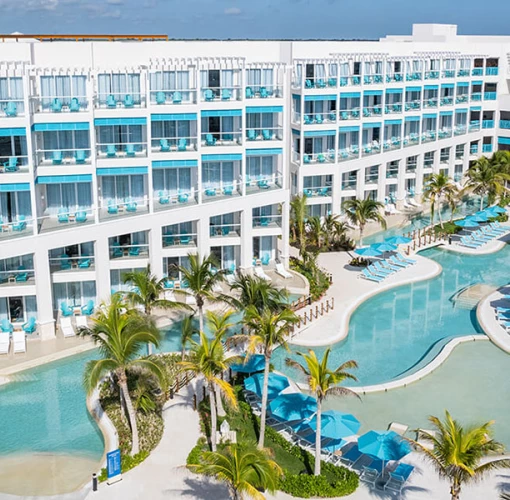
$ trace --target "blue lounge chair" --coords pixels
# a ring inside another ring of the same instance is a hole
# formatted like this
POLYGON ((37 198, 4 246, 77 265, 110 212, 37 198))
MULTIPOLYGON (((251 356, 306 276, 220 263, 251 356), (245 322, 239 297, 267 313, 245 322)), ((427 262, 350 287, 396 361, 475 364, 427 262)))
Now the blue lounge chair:
POLYGON ((316 83, 317 88, 324 88, 326 87, 326 83, 324 79, 318 79, 316 83))
POLYGON ((69 222, 69 216, 68 209, 62 207, 58 209, 57 218, 58 222, 61 223, 65 223, 69 222))
POLYGON ((92 314, 93 314, 95 305, 93 300, 89 300, 85 306, 82 306, 81 310, 82 314, 88 316, 92 314))
POLYGON ((180 104, 182 101, 182 96, 181 92, 177 91, 175 91, 172 96, 172 100, 173 104, 180 104))
POLYGON ((352 467, 363 455, 359 450, 357 444, 353 445, 349 450, 342 454, 339 458, 340 462, 349 467, 352 467))
POLYGON ((261 98, 265 98, 269 97, 269 92, 266 87, 260 87, 259 92, 259 94, 261 98))
POLYGON ((186 203, 188 201, 189 195, 186 193, 180 193, 178 196, 178 202, 181 203, 186 203))
POLYGON ((187 142, 186 138, 179 138, 177 147, 178 151, 186 151, 187 149, 187 142))
POLYGON ((166 152, 170 151, 170 146, 167 139, 161 139, 159 140, 160 146, 160 151, 162 152, 166 152))
POLYGON ((116 147, 116 146, 112 144, 108 144, 107 146, 106 144, 106 153, 107 157, 116 157, 117 152, 116 147))
POLYGON ((257 181, 257 186, 261 189, 269 189, 270 187, 267 179, 259 179, 261 180, 257 181))
POLYGON ((23 331, 28 334, 31 334, 35 332, 36 328, 36 320, 34 317, 30 317, 27 322, 25 322, 22 326, 23 331))
POLYGON ((384 278, 376 276, 372 274, 366 269, 362 269, 362 277, 368 280, 373 281, 378 283, 384 280, 384 278))
POLYGON ((133 241, 133 246, 130 247, 128 252, 130 256, 139 256, 140 252, 140 247, 134 245, 136 245, 136 242, 134 242, 133 241))
POLYGON ((21 272, 16 275, 16 282, 27 282, 28 280, 28 273, 26 272, 21 272))
POLYGON ((376 269, 373 265, 371 265, 367 267, 367 270, 373 275, 377 276, 381 278, 385 278, 391 274, 393 273, 385 271, 380 271, 376 269))
POLYGON ((222 89, 221 95, 221 99, 224 100, 230 100, 232 97, 232 93, 230 89, 222 89))
POLYGON ((261 217, 260 220, 260 226, 263 227, 268 227, 270 221, 268 217, 261 217))
POLYGON ((86 269, 90 268, 91 264, 91 259, 89 258, 85 258, 87 259, 81 259, 79 263, 78 264, 78 268, 82 269, 86 269))
POLYGON ((0 327, 1 331, 4 332, 12 333, 13 331, 13 326, 8 319, 5 318, 1 320, 0 327))
POLYGON ((326 158, 324 154, 320 153, 317 157, 317 161, 320 163, 324 163, 326 160, 326 158))
POLYGON ((164 282, 164 288, 169 289, 174 289, 175 287, 175 282, 173 280, 169 280, 167 277, 164 282))
POLYGON ((125 150, 126 156, 132 157, 135 156, 135 145, 132 143, 127 143, 126 146, 125 150))
POLYGON ((245 93, 245 97, 248 99, 254 98, 254 94, 252 88, 250 87, 246 87, 245 93))
POLYGON ((313 117, 312 117, 309 115, 304 115, 304 124, 309 125, 314 123, 313 117))
POLYGON ((107 210, 108 214, 118 214, 118 206, 114 200, 110 199, 109 201, 108 199, 107 210))
POLYGON ((206 188, 205 191, 206 196, 216 196, 216 189, 214 188, 206 188))
POLYGON ((270 255, 266 254, 261 258, 261 264, 266 266, 269 265, 270 259, 270 255))
POLYGON ((16 156, 10 156, 8 162, 3 163, 4 168, 6 172, 16 172, 18 169, 17 164, 18 160, 16 156))
POLYGON ((77 164, 81 164, 85 163, 86 159, 86 154, 85 150, 77 150, 75 153, 75 160, 77 164))
POLYGON ((66 317, 71 316, 73 315, 73 311, 66 302, 62 302, 60 306, 60 311, 61 309, 62 316, 66 317))
POLYGON ((18 218, 18 222, 14 223, 12 227, 13 231, 18 231, 20 232, 26 229, 27 225, 26 221, 25 220, 25 216, 23 215, 19 215, 18 218))
POLYGON ((136 212, 137 210, 137 202, 133 200, 131 200, 126 203, 126 211, 129 212, 136 212))
POLYGON ((132 95, 128 94, 127 94, 124 99, 124 107, 128 108, 132 108, 134 105, 134 101, 132 95))
POLYGON ((166 95, 164 92, 160 91, 159 90, 156 94, 156 104, 161 105, 166 103, 166 95))
POLYGON ((390 477, 384 486, 384 490, 388 490, 393 491, 400 494, 405 484, 414 470, 414 466, 406 464, 400 463, 394 471, 390 472, 390 477))
POLYGON ((262 133, 263 140, 271 140, 272 138, 271 132, 268 130, 263 128, 262 133))
POLYGON ((69 107, 70 111, 73 112, 79 112, 80 110, 80 104, 78 98, 74 97, 71 100, 69 107))
POLYGON ((316 114, 315 117, 315 122, 318 124, 323 124, 324 121, 322 115, 320 114, 316 114))
POLYGON ((389 260, 392 264, 401 268, 405 268, 411 265, 410 263, 402 262, 404 261, 400 261, 393 255, 389 257, 389 260))
POLYGON ((234 190, 233 186, 225 186, 223 189, 223 194, 229 196, 233 195, 233 190, 234 190))
POLYGON ((336 87, 337 85, 337 78, 329 78, 328 81, 328 86, 331 87, 336 87))
POLYGON ((5 109, 5 113, 7 117, 16 117, 17 115, 17 106, 15 102, 11 101, 9 101, 5 109))
POLYGON ((214 92, 210 89, 206 89, 204 92, 204 99, 209 102, 214 100, 214 92))
POLYGON ((411 264, 415 264, 417 261, 414 259, 412 259, 405 257, 401 254, 397 252, 394 257, 403 262, 411 264))
POLYGON ((54 98, 52 102, 50 107, 53 113, 54 112, 61 112, 62 110, 62 103, 60 99, 56 98, 54 98))
POLYGON ((163 192, 164 191, 159 191, 158 195, 159 197, 159 203, 162 204, 168 204, 170 203, 170 199, 169 195, 163 192))
POLYGON ((63 159, 62 151, 58 150, 52 152, 52 162, 54 165, 58 165, 62 163, 63 159))
POLYGON ((108 95, 106 103, 108 107, 115 108, 116 108, 117 104, 116 100, 114 96, 110 94, 111 95, 108 95))
POLYGON ((60 257, 60 266, 61 270, 70 270, 71 268, 71 264, 69 258, 67 254, 62 254, 60 257))
POLYGON ((381 475, 383 471, 384 464, 382 460, 376 459, 371 462, 370 465, 363 467, 362 472, 360 476, 360 480, 369 484, 375 487, 376 481, 381 475))
POLYGON ((247 139, 251 141, 257 140, 256 139, 256 133, 255 129, 248 129, 247 132, 247 139))
POLYGON ((184 235, 180 237, 180 244, 183 245, 189 245, 191 241, 191 236, 187 235, 184 235))
POLYGON ((208 133, 206 135, 206 145, 209 146, 215 146, 216 144, 216 139, 212 134, 208 133))
POLYGON ((308 154, 304 154, 303 157, 303 161, 305 164, 309 164, 311 161, 310 156, 308 154))
POLYGON ((122 248, 121 248, 119 243, 118 242, 114 242, 112 245, 112 258, 118 258, 123 257, 123 253, 122 248))
POLYGON ((310 79, 306 79, 305 82, 305 88, 309 89, 313 88, 313 84, 311 80, 310 79))
POLYGON ((376 274, 382 275, 384 276, 388 276, 394 273, 395 271, 388 269, 384 268, 380 262, 376 261, 375 263, 370 266, 368 266, 369 271, 373 272, 376 274))
POLYGON ((379 262, 382 267, 383 265, 383 268, 386 268, 394 272, 397 272, 401 270, 401 268, 402 267, 393 265, 389 260, 383 260, 379 262))

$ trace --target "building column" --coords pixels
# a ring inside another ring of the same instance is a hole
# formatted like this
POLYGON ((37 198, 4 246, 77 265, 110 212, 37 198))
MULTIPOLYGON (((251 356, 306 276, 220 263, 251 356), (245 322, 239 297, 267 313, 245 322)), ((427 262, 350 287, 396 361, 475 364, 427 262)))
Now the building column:
MULTIPOLYGON (((336 173, 333 175, 332 188, 332 213, 336 215, 340 215, 342 211, 341 205, 342 201, 342 190, 341 186, 342 180, 342 173, 336 173)), ((283 226, 283 220, 282 222, 282 228, 283 226)), ((290 230, 290 224, 288 228, 290 230)), ((288 208, 290 209, 290 205, 288 208)))
POLYGON ((209 217, 202 217, 197 223, 197 232, 198 246, 197 253, 202 257, 210 255, 210 224, 209 217))
POLYGON ((415 172, 415 201, 418 203, 422 202, 423 184, 423 178, 424 158, 424 154, 418 154, 417 157, 417 164, 415 172))
POLYGON ((149 260, 151 268, 151 273, 159 278, 162 278, 164 273, 163 272, 162 239, 161 228, 158 227, 156 228, 153 227, 149 232, 149 253, 150 257, 149 260))
POLYGON ((96 290, 98 301, 101 302, 109 299, 111 292, 110 267, 109 237, 103 237, 96 239, 94 248, 95 256, 96 282, 96 290))
POLYGON ((244 270, 252 267, 253 253, 253 232, 252 211, 251 207, 246 209, 242 210, 240 216, 242 232, 240 260, 240 268, 244 270))
POLYGON ((53 304, 52 300, 53 294, 48 252, 44 250, 35 251, 34 258, 34 268, 36 279, 36 297, 37 307, 38 329, 41 340, 49 340, 55 338, 55 322, 53 310, 53 304))
POLYGON ((397 192, 397 209, 401 209, 405 201, 406 197, 406 190, 405 167, 405 158, 400 160, 399 161, 398 177, 397 192))
MULTIPOLYGON (((289 265, 290 235, 290 217, 289 202, 285 202, 281 204, 282 210, 282 217, 281 224, 282 230, 281 245, 279 259, 283 264, 287 269, 289 265)), ((333 202, 332 204, 332 213, 335 214, 333 202)))
POLYGON ((386 195, 386 164, 382 162, 379 166, 378 183, 378 199, 381 203, 385 203, 386 195))

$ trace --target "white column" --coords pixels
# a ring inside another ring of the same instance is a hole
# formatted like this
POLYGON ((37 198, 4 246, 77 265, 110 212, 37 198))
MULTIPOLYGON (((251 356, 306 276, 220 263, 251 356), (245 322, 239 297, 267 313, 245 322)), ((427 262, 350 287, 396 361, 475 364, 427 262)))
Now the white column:
MULTIPOLYGON (((341 214, 341 207, 342 197, 341 188, 342 174, 338 172, 333 175, 332 190, 332 214, 341 214)), ((282 223, 283 225, 283 220, 282 223)))
POLYGON ((109 299, 111 293, 110 270, 109 239, 108 237, 101 237, 96 239, 94 248, 95 254, 96 284, 96 290, 98 301, 101 302, 109 299))
POLYGON ((160 227, 152 227, 149 233, 149 245, 150 259, 151 273, 155 275, 160 279, 163 275, 162 236, 162 231, 160 227))
POLYGON ((208 256, 210 253, 210 230, 209 217, 202 217, 197 223, 198 249, 198 254, 202 256, 208 256))
MULTIPOLYGON (((285 268, 289 266, 289 250, 290 244, 289 240, 290 226, 290 215, 289 204, 289 202, 282 203, 282 236, 281 240, 276 240, 281 242, 281 252, 279 256, 280 261, 284 264, 285 268)), ((332 206, 332 213, 334 213, 334 206, 332 206)))
POLYGON ((48 252, 44 249, 34 252, 34 268, 36 279, 36 289, 37 317, 39 325, 39 331, 41 340, 47 340, 55 338, 55 322, 53 313, 52 292, 52 283, 49 262, 48 252))
POLYGON ((418 154, 417 157, 417 166, 415 172, 416 179, 415 184, 415 199, 418 203, 422 201, 423 185, 423 178, 424 158, 424 154, 418 154))
POLYGON ((252 214, 252 207, 242 210, 240 215, 242 236, 241 241, 240 268, 244 270, 249 268, 252 266, 253 252, 253 237, 252 214))
POLYGON ((379 167, 378 186, 378 199, 379 201, 384 202, 384 201, 386 197, 386 163, 382 163, 379 167))
POLYGON ((402 205, 405 200, 406 196, 405 175, 405 158, 400 160, 399 161, 398 178, 397 193, 397 204, 398 204, 397 208, 402 208, 398 205, 402 205))

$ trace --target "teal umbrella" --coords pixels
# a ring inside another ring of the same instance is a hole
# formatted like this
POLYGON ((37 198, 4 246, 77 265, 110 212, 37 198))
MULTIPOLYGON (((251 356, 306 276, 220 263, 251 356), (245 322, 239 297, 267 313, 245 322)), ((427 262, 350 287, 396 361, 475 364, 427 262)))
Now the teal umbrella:
MULTIPOLYGON (((321 418, 321 438, 339 439, 356 434, 360 427, 360 423, 352 414, 344 413, 334 410, 323 412, 321 418)), ((302 422, 295 430, 299 432, 309 429, 315 432, 317 429, 317 421, 316 414, 309 419, 302 422)))
POLYGON ((481 211, 476 213, 468 218, 472 219, 478 222, 486 222, 488 221, 488 217, 486 213, 483 211, 481 211))
MULTIPOLYGON (((289 381, 287 377, 270 372, 268 379, 268 399, 270 400, 275 398, 285 389, 289 387, 289 381)), ((258 373, 244 380, 244 386, 246 390, 252 392, 261 398, 264 378, 264 373, 258 373)))
POLYGON ((465 219, 455 221, 454 224, 459 227, 476 227, 480 225, 478 223, 474 218, 470 217, 465 219))
POLYGON ((498 214, 502 214, 506 213, 506 209, 498 205, 495 205, 485 210, 489 210, 494 213, 498 214))
POLYGON ((409 244, 412 240, 413 239, 402 236, 393 236, 395 237, 390 237, 384 240, 386 241, 384 242, 394 245, 409 244))
POLYGON ((280 420, 289 422, 299 420, 303 420, 312 416, 317 410, 317 404, 314 398, 301 393, 293 393, 289 394, 282 394, 270 402, 269 407, 272 416, 280 420))
POLYGON ((393 252, 397 251, 398 247, 396 245, 387 243, 388 242, 385 242, 381 243, 375 243, 371 245, 371 247, 383 253, 388 252, 393 252))
POLYGON ((370 431, 358 438, 358 447, 360 452, 367 454, 384 461, 399 460, 411 452, 411 448, 409 442, 403 439, 403 438, 393 431, 370 431))
POLYGON ((265 366, 265 357, 260 354, 256 354, 258 355, 253 355, 248 358, 245 362, 231 365, 231 370, 242 373, 254 373, 259 372, 264 370, 265 366))
POLYGON ((365 247, 356 249, 354 252, 359 255, 366 257, 377 257, 382 255, 382 252, 376 249, 369 246, 370 247, 365 247))

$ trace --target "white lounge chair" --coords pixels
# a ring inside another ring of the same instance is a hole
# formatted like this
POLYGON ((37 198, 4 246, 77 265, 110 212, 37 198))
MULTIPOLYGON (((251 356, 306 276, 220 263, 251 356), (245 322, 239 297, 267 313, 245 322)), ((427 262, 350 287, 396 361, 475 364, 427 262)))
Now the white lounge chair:
POLYGON ((67 338, 67 337, 71 337, 76 335, 76 333, 72 325, 71 318, 69 317, 64 317, 60 319, 60 327, 64 337, 67 338))
POLYGON ((285 279, 290 279, 294 276, 292 274, 285 269, 282 263, 278 263, 276 264, 276 268, 275 270, 277 274, 281 276, 285 279))
POLYGON ((256 276, 269 282, 271 282, 272 281, 270 277, 264 273, 263 269, 259 266, 255 266, 254 271, 254 272, 256 276))
POLYGON ((87 328, 88 326, 87 316, 83 315, 81 315, 76 317, 76 328, 87 328))
POLYGON ((0 332, 0 354, 7 354, 9 353, 10 345, 10 333, 8 332, 0 332))
POLYGON ((391 422, 388 428, 389 431, 393 431, 401 436, 405 435, 409 428, 407 425, 402 424, 395 422, 391 422))
POLYGON ((14 331, 12 335, 13 335, 13 351, 15 354, 18 353, 25 353, 26 351, 26 335, 24 331, 14 331))
POLYGON ((413 198, 410 198, 408 201, 410 205, 414 206, 415 207, 421 207, 421 205, 416 202, 413 198))

